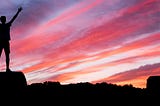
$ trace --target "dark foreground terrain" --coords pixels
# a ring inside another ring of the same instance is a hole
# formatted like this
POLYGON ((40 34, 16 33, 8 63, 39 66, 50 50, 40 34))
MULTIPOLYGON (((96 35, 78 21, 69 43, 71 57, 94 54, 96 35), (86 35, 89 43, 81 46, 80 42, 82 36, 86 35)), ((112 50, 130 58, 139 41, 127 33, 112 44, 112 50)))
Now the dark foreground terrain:
POLYGON ((154 84, 150 80, 150 85, 146 86, 148 87, 143 89, 139 88, 136 88, 131 85, 127 85, 121 86, 104 82, 100 83, 92 84, 88 82, 72 84, 68 84, 64 85, 60 84, 60 82, 52 82, 48 81, 41 83, 35 83, 28 85, 27 85, 24 74, 22 73, 13 73, 15 74, 14 76, 12 72, 11 74, 7 74, 7 80, 1 73, 0 76, 0 82, 1 86, 0 91, 0 99, 1 103, 7 104, 18 105, 33 105, 33 103, 37 105, 42 105, 46 106, 51 105, 55 106, 62 105, 72 105, 76 106, 83 105, 96 105, 100 106, 105 105, 105 106, 122 105, 128 106, 149 105, 153 106, 159 104, 159 100, 160 96, 159 86, 154 84))

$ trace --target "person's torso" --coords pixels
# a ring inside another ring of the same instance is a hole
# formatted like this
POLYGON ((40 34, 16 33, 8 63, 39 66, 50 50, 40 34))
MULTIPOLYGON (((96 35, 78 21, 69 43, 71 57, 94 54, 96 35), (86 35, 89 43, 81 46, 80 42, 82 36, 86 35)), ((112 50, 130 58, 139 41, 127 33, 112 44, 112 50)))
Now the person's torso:
POLYGON ((10 28, 11 24, 9 23, 5 23, 7 24, 0 24, 0 40, 10 40, 10 28))

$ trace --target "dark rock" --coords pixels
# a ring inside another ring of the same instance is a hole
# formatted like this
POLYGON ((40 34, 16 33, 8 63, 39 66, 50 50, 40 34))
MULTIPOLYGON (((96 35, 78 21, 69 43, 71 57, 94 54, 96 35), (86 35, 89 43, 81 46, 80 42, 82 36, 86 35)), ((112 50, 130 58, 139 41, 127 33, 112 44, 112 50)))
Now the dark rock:
POLYGON ((22 72, 18 72, 12 71, 10 72, 0 72, 0 89, 6 90, 10 90, 8 89, 13 90, 14 88, 14 90, 18 89, 17 90, 25 88, 27 86, 27 82, 25 76, 22 72))
POLYGON ((147 84, 146 87, 147 85, 147 90, 149 94, 156 95, 160 95, 160 76, 151 76, 150 77, 149 76, 147 80, 147 84))

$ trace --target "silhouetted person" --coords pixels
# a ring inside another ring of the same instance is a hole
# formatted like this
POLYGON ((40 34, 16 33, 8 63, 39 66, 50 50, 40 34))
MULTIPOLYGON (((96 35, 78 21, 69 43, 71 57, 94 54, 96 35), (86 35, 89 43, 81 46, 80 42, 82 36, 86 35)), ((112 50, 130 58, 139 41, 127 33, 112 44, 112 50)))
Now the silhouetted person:
POLYGON ((9 65, 10 61, 10 55, 9 57, 10 51, 10 42, 9 44, 10 38, 10 28, 12 24, 20 12, 21 12, 22 8, 23 7, 19 7, 17 12, 13 17, 7 24, 6 21, 6 16, 1 16, 0 19, 1 23, 0 24, 0 58, 1 56, 3 48, 5 53, 6 59, 6 72, 11 72, 9 65))

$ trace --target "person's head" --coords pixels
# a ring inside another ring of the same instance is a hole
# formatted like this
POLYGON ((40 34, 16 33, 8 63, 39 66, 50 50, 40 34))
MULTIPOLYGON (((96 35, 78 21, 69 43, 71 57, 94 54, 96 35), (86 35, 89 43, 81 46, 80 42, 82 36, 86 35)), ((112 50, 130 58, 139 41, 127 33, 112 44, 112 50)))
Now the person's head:
POLYGON ((6 22, 6 16, 1 16, 0 19, 1 22, 4 23, 6 22))

